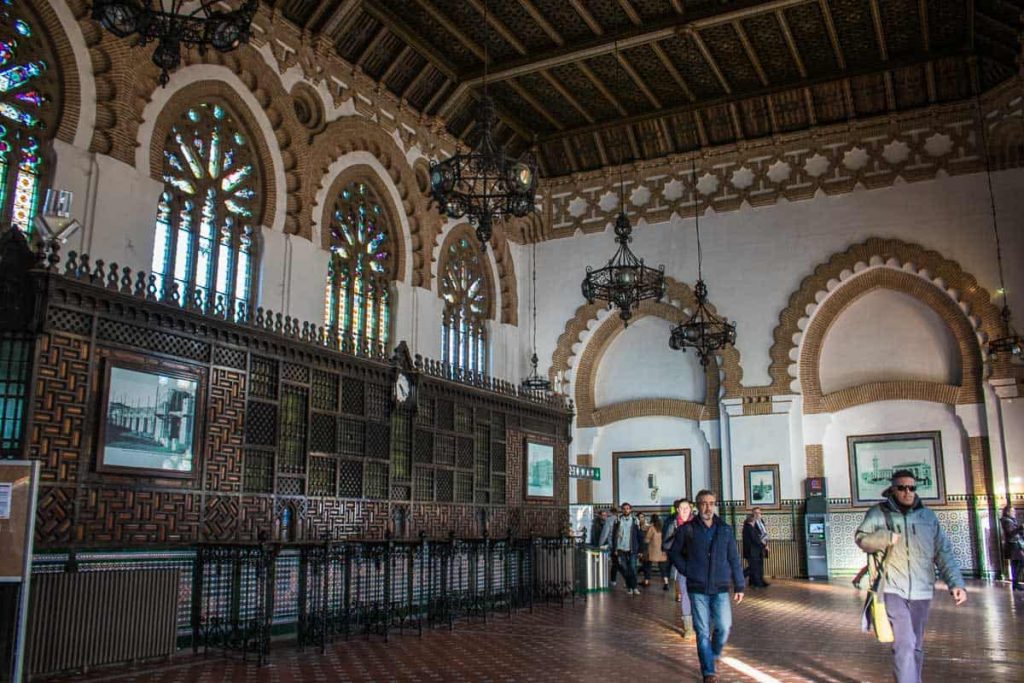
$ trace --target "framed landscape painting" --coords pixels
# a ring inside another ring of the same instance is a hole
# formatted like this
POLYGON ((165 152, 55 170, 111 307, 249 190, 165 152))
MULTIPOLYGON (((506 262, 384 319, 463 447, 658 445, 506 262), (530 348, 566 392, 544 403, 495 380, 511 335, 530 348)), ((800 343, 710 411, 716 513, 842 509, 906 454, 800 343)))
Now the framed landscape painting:
POLYGON ((779 508, 781 503, 779 465, 750 465, 744 466, 744 479, 745 503, 747 508, 759 507, 764 508, 779 508))
POLYGON ((856 436, 847 437, 851 487, 851 502, 855 505, 870 505, 883 499, 883 492, 889 487, 892 474, 899 470, 909 470, 915 474, 918 495, 922 500, 940 503, 945 503, 945 495, 941 437, 938 431, 856 436))
POLYGON ((164 368, 154 364, 130 363, 120 360, 110 360, 106 368, 100 430, 98 442, 97 470, 111 472, 134 472, 163 476, 191 476, 195 470, 199 433, 199 418, 203 392, 202 375, 173 368, 164 368))
POLYGON ((527 440, 525 446, 525 456, 524 460, 525 474, 525 499, 542 500, 553 500, 555 496, 554 481, 554 445, 527 440))
POLYGON ((661 511, 670 509, 673 501, 681 497, 691 498, 691 468, 688 449, 681 450, 613 452, 613 495, 616 506, 628 501, 637 510, 661 511))

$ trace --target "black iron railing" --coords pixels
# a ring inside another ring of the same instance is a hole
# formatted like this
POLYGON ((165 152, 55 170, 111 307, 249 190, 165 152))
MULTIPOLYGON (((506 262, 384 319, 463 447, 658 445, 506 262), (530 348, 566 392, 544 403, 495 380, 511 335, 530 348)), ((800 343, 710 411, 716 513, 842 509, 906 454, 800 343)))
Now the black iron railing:
POLYGON ((193 651, 216 649, 254 655, 261 665, 269 654, 275 611, 290 611, 285 602, 292 601, 297 615, 295 634, 299 647, 318 647, 322 652, 333 639, 377 635, 387 640, 392 634, 422 633, 425 627, 453 626, 457 620, 511 617, 517 610, 532 609, 537 602, 573 603, 583 591, 579 542, 569 537, 517 539, 510 536, 496 540, 491 538, 428 540, 350 540, 292 544, 209 544, 198 547, 193 574, 192 609, 193 651), (275 571, 279 555, 298 552, 298 577, 282 581, 275 571))

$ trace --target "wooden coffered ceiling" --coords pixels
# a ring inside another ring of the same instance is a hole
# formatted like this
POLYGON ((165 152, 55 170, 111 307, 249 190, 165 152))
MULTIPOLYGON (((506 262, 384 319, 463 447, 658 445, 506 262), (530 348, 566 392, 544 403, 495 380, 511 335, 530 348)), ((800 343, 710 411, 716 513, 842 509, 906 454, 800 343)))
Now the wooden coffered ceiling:
POLYGON ((553 177, 682 152, 968 98, 1016 74, 1023 0, 486 0, 438 0, 264 0, 275 11, 307 33, 327 39, 343 57, 421 112, 442 118, 450 133, 470 146, 475 141, 474 104, 482 91, 487 58, 487 88, 499 107, 498 140, 514 155, 536 145, 543 175, 553 177))

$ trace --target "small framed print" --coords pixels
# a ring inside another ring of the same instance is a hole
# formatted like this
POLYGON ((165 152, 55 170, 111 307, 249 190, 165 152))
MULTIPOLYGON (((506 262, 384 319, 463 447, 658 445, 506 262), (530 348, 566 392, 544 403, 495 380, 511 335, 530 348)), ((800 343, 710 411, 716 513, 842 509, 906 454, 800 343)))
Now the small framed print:
POLYGON ((671 509, 673 501, 681 497, 691 498, 692 477, 689 449, 647 451, 613 452, 613 495, 616 506, 628 501, 637 511, 662 511, 671 509))
POLYGON ((922 500, 945 504, 945 496, 941 433, 937 431, 854 436, 847 436, 851 489, 851 501, 853 505, 871 505, 883 499, 883 492, 889 487, 893 473, 900 470, 908 470, 914 473, 918 495, 922 500))
POLYGON ((744 466, 744 480, 745 502, 747 508, 759 507, 764 508, 779 508, 781 504, 780 479, 779 468, 778 464, 764 465, 750 465, 744 466))
POLYGON ((106 366, 97 454, 97 471, 116 473, 133 473, 169 477, 192 477, 197 468, 204 385, 202 373, 158 362, 137 362, 116 358, 108 358, 106 366))
POLYGON ((526 439, 524 450, 524 476, 525 488, 524 495, 527 500, 540 500, 553 501, 555 497, 554 468, 554 445, 526 439))

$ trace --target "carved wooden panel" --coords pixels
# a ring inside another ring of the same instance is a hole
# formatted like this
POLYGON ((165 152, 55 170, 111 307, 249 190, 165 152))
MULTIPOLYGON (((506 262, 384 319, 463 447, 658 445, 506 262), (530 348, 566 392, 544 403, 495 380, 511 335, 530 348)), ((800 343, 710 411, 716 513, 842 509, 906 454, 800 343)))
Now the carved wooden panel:
POLYGON ((242 451, 245 410, 245 375, 239 372, 216 367, 212 371, 208 394, 208 418, 204 442, 206 482, 207 490, 226 492, 242 492, 242 451))
POLYGON ((82 440, 85 432, 87 399, 89 395, 89 358, 91 346, 88 341, 62 334, 42 335, 38 345, 38 366, 30 432, 29 456, 41 460, 41 482, 72 482, 78 479, 79 468, 83 466, 82 440))
POLYGON ((108 487, 97 487, 86 490, 78 507, 75 541, 84 544, 110 544, 141 545, 159 543, 191 543, 199 540, 200 520, 200 495, 181 491, 142 490, 108 487))

